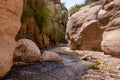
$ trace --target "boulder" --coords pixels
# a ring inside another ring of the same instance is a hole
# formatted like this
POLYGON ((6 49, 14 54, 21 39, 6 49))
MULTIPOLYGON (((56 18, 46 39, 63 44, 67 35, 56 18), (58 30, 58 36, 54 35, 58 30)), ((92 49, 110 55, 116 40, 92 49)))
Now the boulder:
POLYGON ((102 36, 103 30, 99 28, 101 27, 101 26, 98 20, 97 19, 98 15, 97 15, 100 9, 101 9, 101 5, 97 5, 92 7, 90 6, 86 6, 80 9, 81 10, 72 15, 67 24, 66 34, 66 38, 68 41, 68 45, 71 49, 75 49, 90 50, 101 50, 101 46, 100 45, 102 40, 102 36))
POLYGON ((18 32, 20 28, 20 17, 22 12, 22 8, 23 0, 0 0, 0 78, 6 75, 10 70, 12 66, 13 62, 13 56, 16 45, 15 41, 15 37, 18 32))
POLYGON ((119 45, 120 41, 120 37, 119 36, 120 32, 120 28, 115 30, 109 31, 105 31, 103 34, 103 39, 101 44, 102 50, 106 53, 104 54, 108 54, 116 57, 120 57, 120 43, 119 45))
POLYGON ((28 39, 21 39, 17 42, 20 42, 17 44, 21 45, 19 46, 15 49, 14 56, 14 62, 27 62, 25 63, 31 62, 35 62, 40 61, 41 57, 41 54, 39 49, 37 45, 32 41, 28 39))
POLYGON ((45 61, 50 61, 61 62, 62 60, 63 59, 59 56, 60 55, 54 52, 48 51, 44 51, 42 54, 42 60, 45 61))
POLYGON ((119 38, 120 30, 120 18, 118 17, 119 18, 115 18, 106 25, 105 30, 103 34, 103 37, 101 45, 102 50, 106 53, 104 54, 109 54, 116 57, 120 57, 120 44, 119 46, 120 40, 120 36, 119 38))
POLYGON ((101 46, 102 50, 106 53, 104 54, 108 54, 116 57, 120 57, 120 44, 119 46, 120 40, 120 36, 119 38, 120 30, 120 0, 113 0, 109 2, 109 3, 104 6, 104 10, 108 12, 107 13, 100 16, 104 16, 102 17, 106 19, 103 20, 107 19, 105 17, 106 14, 106 17, 109 17, 107 24, 105 25, 104 26, 105 32, 104 30, 101 46))

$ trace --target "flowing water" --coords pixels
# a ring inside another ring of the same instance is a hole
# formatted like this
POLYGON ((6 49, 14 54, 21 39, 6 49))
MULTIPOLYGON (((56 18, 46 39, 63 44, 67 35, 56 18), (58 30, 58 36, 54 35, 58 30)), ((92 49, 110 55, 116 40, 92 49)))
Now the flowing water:
POLYGON ((63 62, 43 62, 30 65, 23 66, 17 67, 13 67, 12 69, 8 74, 8 75, 4 77, 5 78, 1 80, 79 80, 79 79, 81 76, 83 74, 89 69, 90 65, 89 63, 81 60, 76 56, 74 56, 66 54, 61 54, 59 55, 63 58, 63 62))

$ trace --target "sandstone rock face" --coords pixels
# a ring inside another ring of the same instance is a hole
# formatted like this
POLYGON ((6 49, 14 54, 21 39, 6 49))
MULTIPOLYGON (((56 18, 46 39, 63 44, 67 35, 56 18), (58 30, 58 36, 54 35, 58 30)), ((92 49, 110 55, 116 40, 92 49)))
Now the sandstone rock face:
POLYGON ((119 42, 120 44, 120 39, 119 35, 120 33, 120 29, 115 29, 117 30, 107 31, 109 32, 105 31, 103 34, 103 40, 101 44, 102 50, 107 54, 114 55, 112 56, 120 57, 120 46, 119 42))
POLYGON ((12 67, 13 55, 16 45, 15 42, 15 37, 17 33, 20 28, 20 17, 22 12, 22 8, 23 0, 0 0, 0 78, 7 74, 7 73, 10 69, 12 67))
POLYGON ((67 24, 66 35, 66 39, 67 39, 69 43, 69 47, 72 49, 76 49, 91 50, 100 50, 101 48, 100 49, 100 45, 102 38, 102 34, 103 30, 99 28, 101 27, 101 26, 98 20, 97 19, 98 14, 97 16, 97 14, 101 8, 101 5, 97 5, 92 7, 90 6, 86 6, 80 9, 80 11, 79 11, 71 16, 71 17, 67 24))
POLYGON ((80 9, 81 10, 71 16, 70 20, 68 21, 66 33, 66 37, 69 43, 69 47, 72 49, 76 49, 91 50, 91 49, 94 50, 100 49, 100 44, 103 51, 107 54, 114 55, 112 56, 120 57, 120 45, 119 47, 120 39, 119 35, 120 33, 120 0, 99 0, 103 3, 97 2, 92 4, 84 7, 80 9), (103 7, 100 7, 101 6, 103 7))
POLYGON ((13 55, 15 47, 15 41, 12 37, 11 39, 11 36, 5 35, 0 35, 0 78, 7 74, 8 70, 9 72, 11 67, 12 67, 13 55))
POLYGON ((107 12, 107 13, 101 16, 103 16, 103 19, 105 15, 109 16, 110 14, 111 16, 109 19, 108 23, 104 26, 105 30, 103 34, 103 39, 101 45, 103 51, 107 54, 114 55, 112 56, 120 57, 120 44, 119 46, 120 40, 120 35, 119 37, 120 31, 120 0, 113 0, 104 6, 104 10, 108 11, 107 12))
POLYGON ((27 62, 25 63, 30 62, 35 62, 40 61, 41 57, 41 55, 40 51, 38 47, 33 41, 26 39, 21 39, 18 41, 20 44, 21 45, 17 47, 14 54, 14 61, 17 62, 27 62))
POLYGON ((13 1, 9 0, 5 1, 6 0, 0 0, 0 34, 3 35, 8 35, 14 38, 15 38, 16 35, 20 28, 20 18, 22 9, 21 5, 22 7, 22 1, 17 0, 13 1))
POLYGON ((42 55, 42 60, 45 61, 50 61, 61 62, 62 60, 63 59, 59 56, 60 55, 54 52, 48 51, 44 51, 42 55))

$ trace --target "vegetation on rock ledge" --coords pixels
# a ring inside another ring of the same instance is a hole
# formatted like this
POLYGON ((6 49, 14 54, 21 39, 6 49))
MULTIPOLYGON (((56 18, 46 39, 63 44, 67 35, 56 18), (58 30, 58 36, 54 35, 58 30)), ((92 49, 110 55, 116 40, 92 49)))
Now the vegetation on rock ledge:
POLYGON ((99 1, 100 0, 85 0, 85 3, 83 4, 79 4, 81 5, 77 4, 75 6, 71 7, 69 11, 70 11, 70 15, 71 15, 77 12, 77 10, 78 12, 80 8, 87 5, 88 4, 90 4, 94 2, 99 1))
POLYGON ((27 38, 33 40, 39 47, 40 48, 47 47, 51 45, 54 45, 60 42, 65 42, 64 35, 65 37, 65 26, 67 22, 67 11, 63 4, 62 4, 59 2, 47 0, 24 0, 24 7, 23 14, 21 19, 22 25, 21 29, 18 34, 16 39, 27 38))

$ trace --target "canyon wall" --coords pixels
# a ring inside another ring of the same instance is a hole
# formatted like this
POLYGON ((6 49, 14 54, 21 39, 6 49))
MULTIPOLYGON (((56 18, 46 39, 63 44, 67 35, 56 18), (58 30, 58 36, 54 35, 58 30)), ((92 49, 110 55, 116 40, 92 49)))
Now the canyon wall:
POLYGON ((22 11, 23 0, 0 0, 0 78, 7 74, 10 70, 12 66, 13 62, 13 57, 14 51, 16 47, 15 37, 19 30, 21 25, 20 22, 20 18, 22 11))
POLYGON ((59 1, 61 0, 25 0, 24 3, 24 8, 21 20, 22 24, 22 26, 16 38, 16 40, 18 40, 22 38, 26 38, 31 40, 35 42, 39 47, 40 48, 42 48, 47 47, 51 45, 55 45, 60 42, 65 42, 64 35, 65 37, 65 32, 68 14, 67 15, 67 10, 64 5, 59 1))
POLYGON ((93 3, 86 6, 82 7, 79 11, 72 15, 67 24, 66 35, 66 39, 68 40, 69 46, 72 49, 92 50, 101 50, 105 52, 107 54, 114 55, 112 56, 120 57, 120 44, 119 46, 120 40, 120 36, 119 38, 120 30, 120 1, 118 0, 100 0, 98 1, 93 3))

